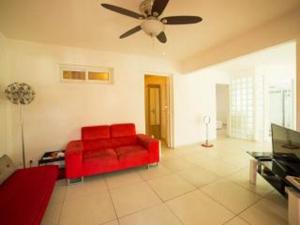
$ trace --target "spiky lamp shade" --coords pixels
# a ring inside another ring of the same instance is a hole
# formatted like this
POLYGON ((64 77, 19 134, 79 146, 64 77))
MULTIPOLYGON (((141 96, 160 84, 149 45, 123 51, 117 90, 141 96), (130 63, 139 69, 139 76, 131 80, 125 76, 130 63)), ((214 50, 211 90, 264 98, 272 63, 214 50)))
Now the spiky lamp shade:
POLYGON ((20 116, 21 130, 22 148, 22 152, 23 166, 25 169, 26 165, 25 152, 24 135, 23 110, 23 105, 25 105, 29 104, 33 101, 35 97, 35 93, 33 89, 28 84, 24 83, 13 82, 15 83, 9 84, 5 90, 5 94, 8 100, 14 104, 16 104, 20 106, 20 116))
POLYGON ((34 90, 27 84, 25 83, 19 83, 15 82, 11 84, 7 86, 7 87, 5 90, 5 94, 8 99, 9 100, 14 104, 20 104, 24 105, 29 104, 34 100, 35 94, 34 90))

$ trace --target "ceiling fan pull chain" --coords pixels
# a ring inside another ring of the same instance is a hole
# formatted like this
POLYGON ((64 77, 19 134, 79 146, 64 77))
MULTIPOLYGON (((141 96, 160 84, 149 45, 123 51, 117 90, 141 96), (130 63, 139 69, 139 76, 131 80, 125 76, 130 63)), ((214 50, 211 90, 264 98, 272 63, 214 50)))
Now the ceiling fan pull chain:
POLYGON ((152 43, 152 47, 154 51, 155 49, 155 36, 153 35, 151 35, 152 43))

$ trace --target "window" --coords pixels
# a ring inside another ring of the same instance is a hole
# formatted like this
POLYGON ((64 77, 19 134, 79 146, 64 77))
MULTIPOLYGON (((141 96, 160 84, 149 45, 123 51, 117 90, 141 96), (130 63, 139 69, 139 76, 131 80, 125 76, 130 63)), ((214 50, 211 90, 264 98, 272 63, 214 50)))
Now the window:
POLYGON ((110 77, 110 73, 108 72, 90 72, 89 70, 88 75, 88 80, 106 81, 109 81, 110 77))
POLYGON ((112 78, 113 70, 112 68, 102 67, 79 66, 76 65, 60 65, 60 69, 61 77, 62 81, 80 82, 93 83, 102 83, 107 84, 112 83, 112 78))
POLYGON ((63 73, 63 79, 66 80, 85 80, 85 72, 81 71, 74 71, 64 70, 63 73))

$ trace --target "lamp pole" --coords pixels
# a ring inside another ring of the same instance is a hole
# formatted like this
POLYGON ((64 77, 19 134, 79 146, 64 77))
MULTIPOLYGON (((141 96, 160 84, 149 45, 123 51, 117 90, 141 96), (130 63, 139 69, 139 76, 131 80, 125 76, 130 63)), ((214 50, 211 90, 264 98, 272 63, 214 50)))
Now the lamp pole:
POLYGON ((20 117, 20 121, 21 135, 21 140, 22 154, 23 168, 26 168, 26 163, 25 152, 25 148, 24 133, 24 123, 23 112, 23 108, 22 104, 19 104, 20 117))

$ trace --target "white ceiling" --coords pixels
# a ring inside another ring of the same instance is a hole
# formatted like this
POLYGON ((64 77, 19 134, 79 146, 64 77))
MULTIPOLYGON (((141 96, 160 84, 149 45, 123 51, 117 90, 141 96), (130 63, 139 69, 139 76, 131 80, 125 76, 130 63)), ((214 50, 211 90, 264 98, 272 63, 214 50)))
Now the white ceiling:
POLYGON ((201 16, 204 20, 201 24, 183 26, 167 26, 166 31, 169 42, 165 45, 155 42, 154 46, 150 38, 141 32, 123 40, 118 39, 119 35, 139 24, 141 21, 112 12, 101 7, 100 3, 109 3, 133 10, 138 12, 138 7, 141 0, 107 0, 103 1, 91 0, 0 0, 0 31, 8 38, 70 46, 117 52, 161 56, 174 60, 181 60, 198 52, 226 41, 240 34, 248 31, 271 20, 300 7, 300 0, 294 0, 190 0, 186 1, 180 0, 171 0, 163 16, 184 15, 194 15, 201 16))
POLYGON ((217 69, 228 72, 236 72, 245 70, 252 69, 259 67, 268 67, 281 68, 279 67, 290 68, 296 72, 296 44, 295 40, 290 42, 284 43, 279 45, 256 52, 225 62, 214 66, 215 69, 217 69))

